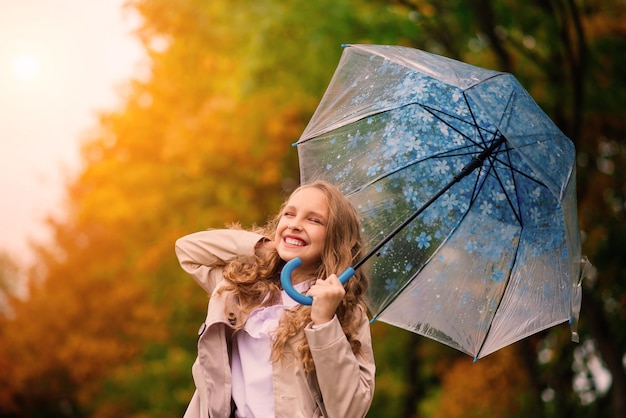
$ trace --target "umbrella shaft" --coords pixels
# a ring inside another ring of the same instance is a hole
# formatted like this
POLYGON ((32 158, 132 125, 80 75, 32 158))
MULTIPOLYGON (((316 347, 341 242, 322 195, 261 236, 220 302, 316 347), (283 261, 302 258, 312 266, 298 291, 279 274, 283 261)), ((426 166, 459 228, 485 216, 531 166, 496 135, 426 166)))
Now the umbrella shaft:
POLYGON ((354 266, 355 270, 365 263, 368 259, 377 254, 382 247, 389 242, 392 238, 409 224, 435 201, 463 177, 455 176, 456 177, 445 186, 427 202, 406 219, 384 238, 361 259, 354 266))
POLYGON ((471 162, 465 166, 457 176, 455 176, 455 180, 452 184, 456 183, 476 169, 482 166, 487 157, 491 155, 500 145, 506 141, 506 139, 503 135, 499 135, 501 136, 495 141, 489 147, 485 149, 477 156, 472 157, 471 162))

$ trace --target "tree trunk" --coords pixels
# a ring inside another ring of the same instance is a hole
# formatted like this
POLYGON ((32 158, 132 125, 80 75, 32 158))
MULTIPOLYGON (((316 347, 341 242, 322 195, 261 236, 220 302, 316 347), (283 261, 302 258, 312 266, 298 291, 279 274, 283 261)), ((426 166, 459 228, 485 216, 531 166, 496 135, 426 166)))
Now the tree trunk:
POLYGON ((615 418, 621 418, 626 417, 626 384, 626 373, 622 364, 622 354, 617 349, 609 332, 609 325, 599 304, 590 294, 588 297, 583 297, 582 310, 583 311, 601 356, 612 376, 611 398, 612 410, 612 416, 615 418))

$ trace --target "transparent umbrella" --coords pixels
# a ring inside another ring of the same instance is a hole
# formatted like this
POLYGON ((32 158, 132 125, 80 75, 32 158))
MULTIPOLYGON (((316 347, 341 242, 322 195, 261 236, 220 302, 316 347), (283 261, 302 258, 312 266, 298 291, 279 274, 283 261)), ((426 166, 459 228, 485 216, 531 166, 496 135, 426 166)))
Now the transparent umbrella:
MULTIPOLYGON (((356 268, 366 268, 371 279, 367 301, 374 318, 447 344, 478 359, 516 341, 557 324, 570 321, 573 341, 577 339, 576 329, 581 300, 581 280, 586 260, 581 257, 580 234, 577 221, 574 147, 511 74, 492 71, 404 46, 352 45, 345 47, 338 67, 312 119, 297 142, 302 184, 322 179, 335 184, 357 208, 370 251, 362 260, 339 277, 345 283, 356 268)), ((299 263, 297 259, 287 264, 282 275, 283 286, 299 303, 311 303, 311 299, 294 291, 289 276, 299 263)))

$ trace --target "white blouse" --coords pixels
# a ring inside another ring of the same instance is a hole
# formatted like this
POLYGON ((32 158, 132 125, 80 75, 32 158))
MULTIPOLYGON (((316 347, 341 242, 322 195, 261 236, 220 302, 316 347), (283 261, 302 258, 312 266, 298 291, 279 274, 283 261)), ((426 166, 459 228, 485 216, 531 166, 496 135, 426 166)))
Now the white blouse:
MULTIPOLYGON (((276 329, 284 309, 293 307, 298 304, 282 290, 282 303, 272 306, 259 308, 252 311, 243 329, 234 336, 232 351, 232 396, 236 406, 236 418, 274 417, 274 400, 272 376, 272 364, 270 359, 272 334, 276 329)), ((311 285, 310 281, 294 285, 295 289, 302 293, 306 292, 311 285)))

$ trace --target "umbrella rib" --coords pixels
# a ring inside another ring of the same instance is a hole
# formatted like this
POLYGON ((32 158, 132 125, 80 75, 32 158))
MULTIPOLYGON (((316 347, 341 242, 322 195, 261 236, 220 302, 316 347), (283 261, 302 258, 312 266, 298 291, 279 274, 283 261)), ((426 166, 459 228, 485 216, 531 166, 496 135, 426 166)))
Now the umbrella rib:
MULTIPOLYGON (((520 211, 519 210, 519 199, 518 202, 518 207, 516 208, 513 203, 508 193, 505 192, 504 194, 508 203, 518 222, 523 227, 523 224, 520 211)), ((507 191, 500 176, 496 168, 492 162, 489 166, 488 171, 493 173, 498 183, 503 191, 507 191)), ((512 167, 508 166, 511 171, 514 171, 512 167)), ((515 178, 514 176, 511 177, 515 178)))
MULTIPOLYGON (((508 145, 508 141, 501 131, 499 129, 493 134, 495 139, 505 145, 504 148, 501 152, 505 153, 508 163, 508 164, 497 158, 497 154, 489 153, 485 158, 490 162, 487 175, 493 170, 494 175, 502 190, 506 190, 498 173, 494 165, 494 161, 497 161, 510 169, 512 173, 516 171, 510 162, 510 148, 508 145), (497 137, 499 133, 499 139, 497 137)), ((505 193, 506 198, 511 209, 520 225, 523 225, 521 215, 521 210, 519 214, 509 197, 508 193, 505 193)), ((476 362, 486 342, 487 338, 485 337, 482 341, 475 355, 474 362, 476 362)), ((469 110, 476 125, 478 125, 473 112, 469 104, 467 96, 464 91, 463 95, 468 105, 469 110)), ((498 302, 498 306, 494 311, 494 317, 504 298, 504 292, 498 302)), ((491 319, 485 336, 487 336, 493 325, 493 316, 491 319)), ((511 268, 511 272, 517 257, 517 251, 515 251, 515 255, 512 261, 511 268)), ((505 109, 509 107, 513 96, 510 96, 505 107, 505 109)), ((518 210, 520 207, 519 197, 516 192, 515 194, 517 198, 518 210)), ((515 176, 512 175, 516 190, 517 188, 517 182, 515 182, 515 176)), ((507 279, 507 284, 510 279, 511 273, 509 272, 507 279)), ((484 139, 480 130, 478 130, 478 133, 484 141, 484 139)), ((492 147, 494 151, 500 146, 492 147)), ((501 113, 503 118, 505 112, 501 113)))
POLYGON ((310 134, 305 138, 302 137, 291 145, 295 146, 314 140, 329 132, 344 126, 358 122, 376 115, 398 110, 410 106, 420 106, 432 115, 465 138, 477 145, 472 139, 456 128, 438 115, 438 114, 442 114, 461 122, 470 126, 477 127, 476 123, 472 124, 462 118, 455 115, 426 105, 417 101, 411 101, 395 107, 392 107, 380 110, 375 110, 352 117, 335 124, 332 129, 327 127, 317 131, 312 135, 310 134))
MULTIPOLYGON (((463 137, 477 146, 482 145, 479 143, 439 116, 438 113, 440 113, 450 117, 477 129, 479 135, 483 140, 483 144, 485 143, 472 111, 471 113, 471 108, 468 103, 468 108, 472 116, 473 124, 459 117, 433 108, 419 103, 415 103, 423 108, 440 121, 463 137)), ((494 135, 497 131, 493 132, 484 130, 494 135)), ((466 101, 467 104, 467 98, 466 101)))
MULTIPOLYGON (((476 169, 482 166, 485 159, 507 140, 502 135, 491 144, 490 147, 484 150, 477 156, 473 157, 471 161, 447 184, 438 191, 429 201, 425 203, 416 211, 406 219, 384 238, 358 262, 354 265, 354 269, 358 268, 374 255, 400 231, 410 223, 433 203, 453 186, 476 169)), ((412 280, 408 280, 379 310, 377 314, 369 321, 372 323, 386 310, 408 285, 412 280)), ((472 193, 472 201, 475 199, 478 186, 478 177, 474 185, 474 189, 472 193)))
MULTIPOLYGON (((522 219, 522 215, 520 210, 520 206, 519 197, 517 200, 517 207, 513 205, 513 202, 508 193, 504 193, 511 209, 515 215, 515 217, 521 226, 524 226, 522 219)), ((493 173, 500 186, 502 190, 507 191, 498 172, 492 162, 490 165, 490 172, 493 168, 493 173)), ((515 182, 515 176, 512 176, 513 180, 516 184, 516 190, 517 188, 517 182, 515 182)), ((508 168, 513 172, 516 171, 511 167, 508 168)), ((517 196, 517 193, 514 194, 517 196)))
MULTIPOLYGON (((503 285, 506 290, 509 281, 511 280, 511 276, 513 269, 517 262, 518 252, 520 244, 520 240, 518 240, 514 254, 510 264, 510 271, 506 279, 506 283, 503 285)), ((493 320, 501 305, 504 299, 506 292, 502 292, 499 300, 497 305, 494 310, 494 315, 492 316, 488 326, 485 335, 488 336, 490 331, 493 326, 493 320)), ((476 353, 474 359, 474 363, 478 360, 486 342, 487 337, 485 337, 481 343, 479 348, 476 353)))
MULTIPOLYGON (((514 173, 517 173, 541 185, 545 186, 544 184, 522 172, 511 164, 510 153, 511 147, 505 145, 504 149, 499 152, 506 154, 506 161, 504 161, 498 157, 499 153, 491 153, 486 157, 490 161, 488 173, 492 171, 502 190, 507 191, 503 183, 494 164, 494 161, 498 162, 511 170, 511 176, 515 185, 515 189, 517 190, 517 181, 514 173)), ((515 193, 517 200, 517 210, 509 196, 508 193, 504 193, 511 209, 515 216, 519 224, 523 226, 521 214, 521 203, 519 199, 519 195, 515 193)), ((463 91, 463 95, 475 125, 478 126, 478 124, 468 100, 467 95, 463 91)), ((510 106, 515 92, 509 96, 505 108, 502 114, 499 124, 499 126, 507 110, 510 106)), ((505 139, 504 144, 508 144, 508 141, 498 128, 493 134, 495 139, 498 134, 505 139)), ((478 133, 483 141, 484 143, 485 141, 479 128, 478 133)))
MULTIPOLYGON (((518 169, 511 164, 511 160, 510 153, 511 147, 508 147, 495 155, 489 156, 491 163, 490 165, 493 169, 494 174, 503 191, 506 189, 495 165, 494 166, 494 161, 500 163, 511 171, 511 176, 513 180, 516 191, 518 188, 518 184, 519 180, 517 175, 521 176, 543 187, 547 187, 544 183, 530 176, 526 173, 518 169), (500 153, 505 154, 507 162, 497 157, 500 153)), ((516 196, 518 210, 516 210, 508 193, 505 193, 506 198, 520 225, 523 226, 523 222, 521 216, 521 210, 519 209, 521 206, 520 198, 519 194, 515 193, 515 198, 516 196)))
POLYGON ((454 148, 436 153, 423 158, 416 159, 392 170, 390 170, 379 176, 361 185, 346 193, 347 196, 352 195, 380 181, 409 167, 420 163, 427 160, 436 159, 443 157, 451 157, 469 155, 475 154, 470 151, 470 146, 467 145, 462 147, 454 148), (466 152, 450 153, 453 151, 460 151, 464 149, 469 150, 466 152))
MULTIPOLYGON (((434 117, 456 132, 468 141, 477 146, 484 145, 486 142, 478 126, 477 122, 469 104, 466 95, 464 94, 465 101, 472 117, 473 124, 455 115, 441 111, 417 102, 413 102, 405 104, 401 107, 412 105, 417 105, 423 108, 434 117), (443 114, 475 128, 478 134, 482 140, 482 144, 476 141, 439 116, 439 113, 443 114)), ((444 156, 449 157, 468 155, 472 155, 470 145, 463 145, 465 146, 450 149, 434 154, 430 155, 426 158, 418 159, 389 171, 382 175, 360 186, 347 194, 354 194, 367 187, 408 167, 430 159, 440 158, 444 156), (459 151, 467 148, 468 152, 454 153, 449 153, 452 151, 459 151)), ((497 129, 493 132, 483 129, 495 137, 499 132, 497 129)))
POLYGON ((501 135, 496 141, 492 143, 489 147, 481 152, 478 156, 474 156, 470 162, 451 180, 418 209, 393 230, 385 237, 371 250, 360 260, 352 268, 356 269, 366 262, 370 258, 374 255, 399 232, 403 229, 440 197, 445 193, 453 186, 476 169, 482 166, 485 159, 507 140, 501 135))
MULTIPOLYGON (((515 167, 510 163, 499 158, 498 157, 499 154, 506 152, 508 156, 509 151, 513 149, 512 147, 507 147, 500 152, 494 155, 489 158, 497 162, 506 167, 512 171, 542 186, 547 187, 544 183, 531 176, 515 167)), ((533 144, 528 144, 531 145, 533 144)))
MULTIPOLYGON (((489 171, 493 173, 502 190, 507 191, 494 164, 494 161, 498 161, 509 168, 511 171, 515 171, 514 167, 510 164, 510 158, 508 142, 500 130, 497 129, 493 134, 492 141, 499 137, 504 139, 504 148, 501 152, 506 153, 509 164, 502 162, 497 157, 498 154, 490 154, 486 157, 490 162, 486 175, 489 175, 489 171)), ((522 225, 522 220, 519 208, 520 203, 518 199, 517 204, 517 208, 514 206, 512 201, 507 193, 504 193, 508 203, 515 217, 520 225, 522 225)), ((463 96, 464 98, 475 126, 479 126, 469 102, 467 95, 463 91, 463 96)), ((485 139, 480 129, 477 129, 477 131, 484 143, 485 139)), ((511 97, 506 105, 507 109, 511 102, 511 97)), ((516 178, 512 175, 513 179, 516 178)))

